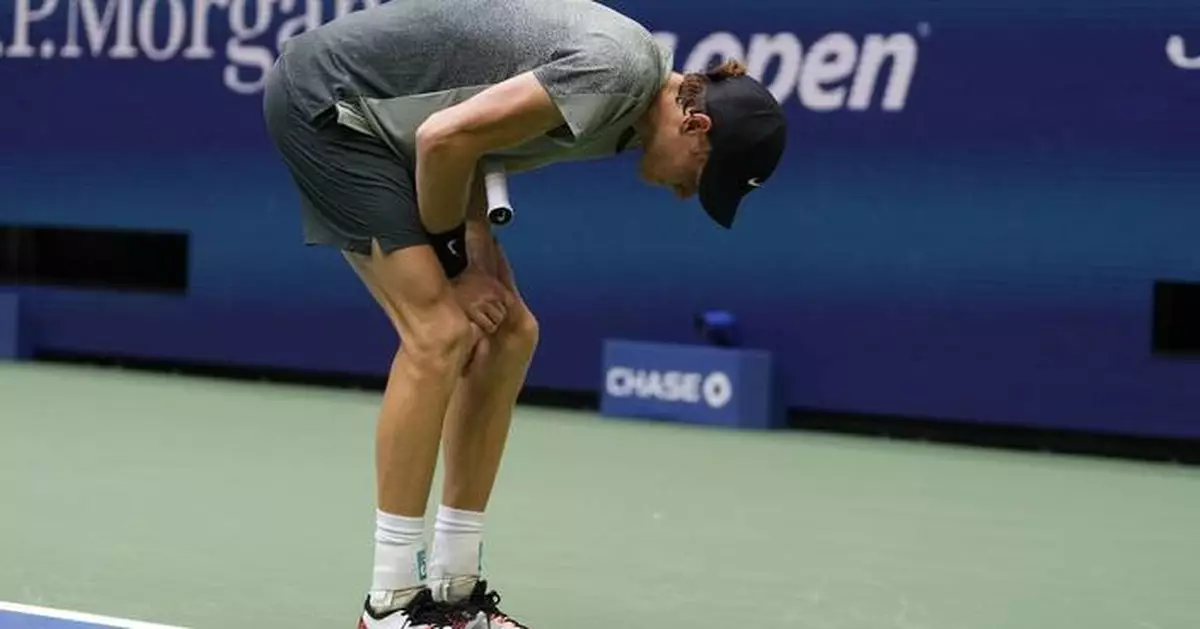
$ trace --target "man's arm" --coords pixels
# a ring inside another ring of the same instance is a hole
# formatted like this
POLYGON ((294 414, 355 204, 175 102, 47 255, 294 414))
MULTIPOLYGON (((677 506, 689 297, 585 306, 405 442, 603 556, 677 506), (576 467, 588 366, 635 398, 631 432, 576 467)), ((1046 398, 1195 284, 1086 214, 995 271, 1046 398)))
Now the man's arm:
POLYGON ((476 168, 470 189, 465 217, 466 221, 466 248, 471 265, 494 277, 498 277, 499 270, 496 256, 497 248, 487 216, 487 200, 482 168, 476 168))
POLYGON ((493 86, 463 102, 433 114, 418 128, 416 138, 416 181, 420 215, 424 228, 433 235, 449 232, 463 223, 471 184, 479 159, 486 153, 514 146, 564 125, 564 117, 532 73, 524 73, 493 86))

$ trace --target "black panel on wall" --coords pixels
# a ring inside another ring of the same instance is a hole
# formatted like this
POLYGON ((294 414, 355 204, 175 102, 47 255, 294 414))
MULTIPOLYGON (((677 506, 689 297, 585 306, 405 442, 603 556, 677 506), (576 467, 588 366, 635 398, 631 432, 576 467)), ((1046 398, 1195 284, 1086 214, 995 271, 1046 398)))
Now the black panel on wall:
POLYGON ((1200 358, 1200 282, 1160 281, 1154 285, 1152 345, 1154 353, 1165 356, 1191 356, 1200 358))
POLYGON ((9 226, 0 226, 0 283, 108 290, 165 293, 185 293, 188 287, 188 260, 189 236, 181 232, 40 226, 9 226))

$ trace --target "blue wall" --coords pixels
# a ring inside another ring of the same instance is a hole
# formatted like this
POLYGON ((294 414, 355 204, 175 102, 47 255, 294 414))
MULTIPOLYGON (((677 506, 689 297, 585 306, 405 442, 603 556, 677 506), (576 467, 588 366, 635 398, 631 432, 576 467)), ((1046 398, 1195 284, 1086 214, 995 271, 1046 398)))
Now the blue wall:
MULTIPOLYGON (((748 343, 777 352, 790 405, 1159 435, 1200 435, 1200 364, 1157 359, 1150 354, 1151 287, 1156 278, 1200 279, 1200 68, 1200 8, 1194 1, 1115 2, 1094 0, 1008 3, 856 0, 817 3, 753 0, 738 7, 713 0, 613 2, 677 45, 677 65, 705 63, 704 51, 742 56, 773 86, 794 121, 790 153, 777 178, 754 195, 734 232, 714 228, 697 208, 636 182, 632 160, 557 166, 510 182, 521 217, 502 234, 524 293, 542 321, 543 343, 529 379, 538 386, 597 389, 602 337, 689 341, 691 313, 706 307, 732 308, 743 318, 748 343)), ((295 195, 263 132, 257 83, 281 36, 359 2, 238 0, 14 0, 0 10, 0 222, 188 230, 192 237, 190 292, 184 298, 22 288, 38 347, 381 374, 394 347, 386 322, 334 252, 301 246, 295 195)))

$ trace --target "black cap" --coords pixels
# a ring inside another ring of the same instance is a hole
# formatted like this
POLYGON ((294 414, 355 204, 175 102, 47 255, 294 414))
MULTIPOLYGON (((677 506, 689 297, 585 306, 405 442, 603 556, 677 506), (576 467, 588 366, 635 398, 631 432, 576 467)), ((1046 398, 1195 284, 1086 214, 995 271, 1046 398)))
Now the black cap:
POLYGON ((699 191, 700 203, 710 217, 725 228, 731 227, 741 202, 746 195, 766 182, 776 169, 784 151, 787 133, 786 119, 780 104, 762 84, 749 75, 714 79, 705 88, 705 112, 713 120, 708 135, 711 152, 700 179, 699 191))

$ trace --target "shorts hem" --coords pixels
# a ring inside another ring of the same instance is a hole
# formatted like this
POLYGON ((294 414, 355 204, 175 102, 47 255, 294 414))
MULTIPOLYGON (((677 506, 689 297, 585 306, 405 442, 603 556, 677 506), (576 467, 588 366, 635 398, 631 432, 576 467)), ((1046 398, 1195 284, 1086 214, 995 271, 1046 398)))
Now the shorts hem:
POLYGON ((378 243, 380 250, 385 256, 400 250, 415 246, 426 245, 426 241, 409 238, 376 237, 364 239, 316 239, 310 238, 305 240, 305 246, 322 246, 331 247, 343 251, 368 256, 372 256, 372 242, 378 243))

